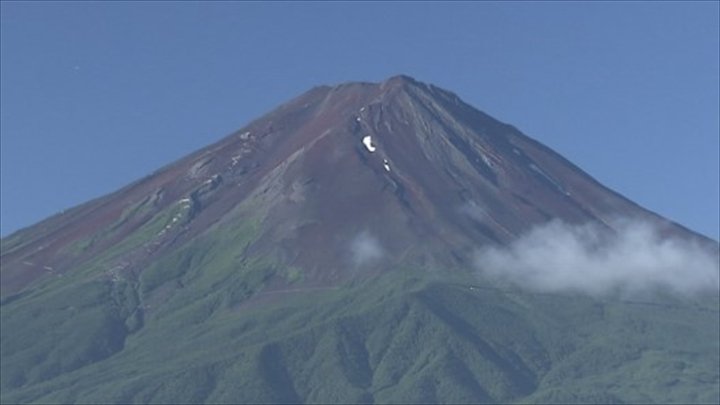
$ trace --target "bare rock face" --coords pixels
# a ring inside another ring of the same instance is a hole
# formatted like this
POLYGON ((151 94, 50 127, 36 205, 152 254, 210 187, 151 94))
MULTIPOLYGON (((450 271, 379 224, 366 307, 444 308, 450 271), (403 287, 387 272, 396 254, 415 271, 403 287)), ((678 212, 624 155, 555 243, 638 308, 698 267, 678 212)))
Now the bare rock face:
POLYGON ((233 246, 235 258, 245 255, 269 257, 302 274, 304 283, 326 285, 360 274, 371 274, 400 265, 445 269, 466 266, 472 251, 483 244, 506 244, 532 226, 556 218, 571 223, 596 222, 611 227, 609 218, 624 216, 656 222, 668 232, 702 241, 701 237, 642 208, 605 187, 553 151, 519 132, 462 102, 455 94, 399 75, 378 84, 354 83, 314 88, 227 137, 109 195, 94 200, 11 235, 2 242, 2 294, 18 293, 35 280, 62 276, 100 257, 102 264, 86 277, 135 277, 161 257, 200 238, 211 238, 218 228, 251 225, 253 235, 240 246, 233 246))

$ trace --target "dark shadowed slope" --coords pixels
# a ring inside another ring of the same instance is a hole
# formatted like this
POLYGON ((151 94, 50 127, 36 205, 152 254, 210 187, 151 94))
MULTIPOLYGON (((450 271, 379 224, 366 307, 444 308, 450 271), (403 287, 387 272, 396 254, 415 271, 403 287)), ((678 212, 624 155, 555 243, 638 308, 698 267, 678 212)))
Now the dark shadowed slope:
POLYGON ((717 296, 586 297, 579 294, 543 294, 476 279, 473 258, 480 246, 506 246, 534 226, 556 218, 571 224, 595 223, 612 233, 617 216, 654 223, 665 235, 706 245, 717 254, 717 244, 647 211, 605 187, 548 148, 466 104, 453 93, 399 75, 379 84, 359 83, 314 88, 231 135, 124 188, 22 230, 1 240, 1 402, 161 403, 316 402, 679 402, 717 403, 720 390, 717 296))

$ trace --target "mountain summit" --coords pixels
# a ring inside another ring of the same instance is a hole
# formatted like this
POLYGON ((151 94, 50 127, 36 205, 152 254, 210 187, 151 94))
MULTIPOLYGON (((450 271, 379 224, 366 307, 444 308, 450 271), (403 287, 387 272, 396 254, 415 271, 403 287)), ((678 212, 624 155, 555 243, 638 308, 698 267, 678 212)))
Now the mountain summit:
MULTIPOLYGON (((2 292, 16 292, 37 278, 56 277, 108 252, 108 277, 138 276, 151 261, 228 223, 257 227, 257 235, 243 249, 249 253, 271 256, 301 271, 306 281, 325 283, 343 279, 358 262, 368 263, 363 254, 353 253, 353 243, 364 240, 383 252, 385 268, 401 261, 446 267, 467 265, 469 253, 483 243, 505 244, 536 224, 555 218, 574 223, 593 221, 607 225, 608 219, 620 216, 664 221, 603 186, 553 151, 461 101, 455 94, 404 76, 395 76, 379 84, 352 83, 314 88, 218 142, 192 154, 123 189, 70 210, 10 236, 3 247, 2 292)), ((674 232, 688 232, 668 224, 674 232)))
POLYGON ((473 274, 478 248, 508 246, 536 226, 554 220, 569 224, 592 224, 613 233, 617 217, 631 218, 654 224, 666 235, 714 246, 713 242, 646 210, 609 189, 542 144, 464 103, 453 93, 402 75, 377 83, 351 83, 313 88, 232 134, 113 193, 58 214, 2 239, 2 402, 410 402, 583 401, 664 400, 677 383, 679 400, 713 399, 717 391, 717 373, 706 361, 695 367, 687 363, 697 355, 716 360, 717 301, 670 301, 640 308, 623 301, 602 302, 589 297, 536 295, 479 283, 473 274), (636 393, 624 379, 649 365, 690 370, 653 394, 649 381, 636 393), (684 340, 698 342, 694 351, 679 356, 684 340), (607 390, 587 389, 604 380, 607 390), (665 308, 673 315, 661 319, 665 308))

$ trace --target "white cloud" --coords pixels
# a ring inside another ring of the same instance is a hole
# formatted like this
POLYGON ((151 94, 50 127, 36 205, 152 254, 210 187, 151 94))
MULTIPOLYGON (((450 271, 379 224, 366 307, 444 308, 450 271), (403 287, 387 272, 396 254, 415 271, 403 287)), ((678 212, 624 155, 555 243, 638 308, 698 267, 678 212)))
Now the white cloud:
POLYGON ((488 215, 483 207, 482 207, 474 201, 469 201, 460 206, 460 212, 478 221, 483 222, 488 218, 488 215))
POLYGON ((356 236, 352 241, 350 246, 353 263, 358 266, 373 262, 380 259, 384 256, 384 252, 378 240, 367 231, 363 231, 356 236))
POLYGON ((512 283, 531 290, 546 292, 572 291, 598 295, 616 292, 630 293, 663 289, 683 294, 706 292, 717 292, 720 288, 720 268, 717 250, 712 252, 689 240, 661 236, 657 229, 648 223, 626 220, 612 222, 614 232, 595 224, 573 225, 555 221, 534 228, 507 247, 486 247, 476 252, 475 263, 483 276, 512 283))

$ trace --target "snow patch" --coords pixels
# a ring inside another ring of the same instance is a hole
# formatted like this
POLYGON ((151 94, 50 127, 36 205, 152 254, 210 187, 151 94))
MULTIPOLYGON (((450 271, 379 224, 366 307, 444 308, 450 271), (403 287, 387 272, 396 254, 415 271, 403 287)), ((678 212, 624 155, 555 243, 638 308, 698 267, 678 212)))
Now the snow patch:
POLYGON ((363 138, 362 142, 369 152, 375 152, 377 148, 376 147, 372 142, 372 139, 370 135, 368 135, 363 138))
POLYGON ((486 166, 491 167, 489 168, 494 168, 494 164, 492 162, 484 153, 480 152, 480 155, 482 159, 486 166))

